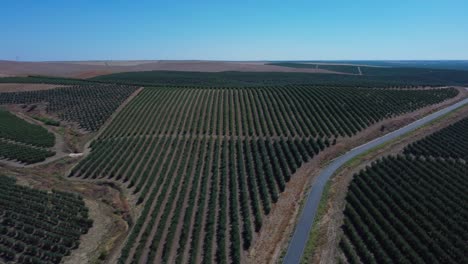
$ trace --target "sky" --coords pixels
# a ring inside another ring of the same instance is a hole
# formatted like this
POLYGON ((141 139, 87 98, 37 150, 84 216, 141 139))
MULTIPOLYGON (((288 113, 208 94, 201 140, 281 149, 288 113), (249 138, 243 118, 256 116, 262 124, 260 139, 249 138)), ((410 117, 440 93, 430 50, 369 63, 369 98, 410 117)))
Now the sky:
POLYGON ((0 60, 43 61, 89 60, 289 60, 411 60, 468 59, 468 0, 394 0, 390 1, 372 0, 307 0, 234 0, 164 0, 158 1, 94 0, 55 1, 45 0, 2 0, 0 7, 0 60))

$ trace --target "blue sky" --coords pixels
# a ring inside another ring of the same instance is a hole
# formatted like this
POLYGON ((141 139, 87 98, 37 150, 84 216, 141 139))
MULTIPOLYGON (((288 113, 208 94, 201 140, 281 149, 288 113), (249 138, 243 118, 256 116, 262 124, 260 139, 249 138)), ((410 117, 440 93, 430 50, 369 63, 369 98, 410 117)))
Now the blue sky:
POLYGON ((337 60, 372 59, 468 59, 468 0, 394 0, 390 1, 370 0, 339 1, 335 0, 282 0, 192 1, 184 0, 142 1, 108 0, 94 1, 2 0, 0 22, 2 32, 0 42, 0 59, 39 60, 101 60, 156 59, 253 60, 337 60))

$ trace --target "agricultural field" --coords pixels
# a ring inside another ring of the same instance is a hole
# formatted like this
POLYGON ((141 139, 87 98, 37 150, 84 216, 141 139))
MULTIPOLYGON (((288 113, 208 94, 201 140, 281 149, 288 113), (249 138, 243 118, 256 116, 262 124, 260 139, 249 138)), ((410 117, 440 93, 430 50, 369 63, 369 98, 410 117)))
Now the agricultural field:
POLYGON ((304 86, 288 86, 284 87, 275 87, 227 89, 209 89, 176 87, 148 88, 130 104, 100 136, 99 139, 145 135, 217 135, 245 137, 259 136, 264 137, 320 137, 335 138, 341 136, 352 136, 366 127, 379 121, 454 97, 459 93, 456 89, 435 89, 426 91, 335 88, 304 86), (141 115, 145 111, 151 115, 141 115))
POLYGON ((54 135, 41 126, 29 123, 14 115, 7 111, 0 109, 0 138, 14 141, 35 146, 40 147, 46 148, 51 147, 55 144, 55 140, 54 135))
POLYGON ((333 72, 337 72, 349 74, 355 74, 355 75, 359 74, 358 66, 351 65, 329 64, 300 63, 284 62, 278 62, 274 63, 270 63, 270 65, 274 65, 286 67, 297 68, 306 68, 323 69, 328 70, 333 72))
MULTIPOLYGON (((165 86, 169 85, 211 87, 256 87, 260 86, 297 85, 309 85, 333 87, 364 87, 373 88, 406 87, 445 86, 449 85, 456 86, 468 86, 468 75, 466 71, 460 70, 447 70, 400 68, 392 68, 360 67, 364 75, 340 74, 334 74, 290 72, 194 72, 159 71, 125 72, 99 76, 89 79, 89 81, 108 82, 144 86, 165 86)), ((347 66, 353 70, 357 67, 351 66, 347 66)))
POLYGON ((404 154, 409 154, 417 156, 437 157, 468 160, 468 138, 467 134, 468 130, 468 118, 466 118, 442 130, 432 134, 421 140, 411 144, 404 150, 404 154))
POLYGON ((307 64, 321 64, 356 65, 363 65, 373 67, 400 68, 415 68, 436 69, 459 70, 468 70, 468 61, 464 60, 402 60, 381 61, 369 60, 345 60, 323 61, 276 61, 271 63, 307 64))
POLYGON ((468 15, 468 1, 215 1, 104 1, 1 1, 2 39, 0 43, 0 264, 394 264, 468 264, 468 15))
POLYGON ((115 181, 124 185, 135 197, 135 206, 142 209, 140 216, 135 222, 118 258, 118 263, 196 263, 200 262, 239 263, 245 260, 245 252, 255 241, 256 233, 262 228, 263 220, 270 212, 298 168, 328 147, 354 135, 369 126, 383 120, 452 98, 458 94, 456 89, 398 90, 315 87, 303 85, 281 87, 243 88, 206 88, 174 87, 146 88, 124 108, 91 144, 92 152, 71 170, 69 177, 92 181, 115 181))
POLYGON ((78 124, 81 129, 91 132, 97 131, 117 108, 121 104, 138 88, 135 87, 120 85, 79 85, 81 86, 63 87, 41 91, 12 92, 4 93, 0 93, 0 105, 11 104, 37 104, 44 103, 47 105, 46 109, 47 113, 58 116, 60 120, 78 124))
POLYGON ((0 93, 7 92, 15 92, 30 91, 45 90, 52 89, 60 87, 59 85, 53 84, 30 83, 2 83, 0 80, 0 93))
MULTIPOLYGON (((455 80, 462 80, 466 78, 466 65, 460 64, 459 69, 456 64, 450 65, 454 68, 444 68, 445 64, 440 64, 442 68, 432 67, 428 67, 427 65, 421 64, 411 67, 405 66, 404 63, 399 64, 395 62, 393 63, 374 63, 366 61, 360 62, 349 62, 323 63, 285 62, 275 62, 269 64, 280 66, 295 68, 311 68, 329 70, 335 72, 358 75, 372 76, 374 80, 379 80, 379 78, 386 76, 391 76, 395 78, 404 78, 406 82, 410 82, 418 80, 427 80, 428 82, 438 80, 446 80, 450 79, 455 80)), ((345 76, 336 77, 349 78, 345 76)))
POLYGON ((49 149, 55 145, 55 136, 44 128, 38 125, 29 123, 22 119, 7 111, 0 109, 0 159, 4 159, 13 161, 17 161, 21 163, 30 164, 42 161, 49 157, 53 156, 55 152, 49 149))
POLYGON ((120 85, 141 86, 176 86, 223 87, 249 87, 291 85, 309 85, 335 87, 345 87, 390 88, 401 87, 409 88, 413 87, 462 86, 468 85, 468 77, 465 70, 457 69, 436 69, 418 68, 359 66, 361 73, 356 65, 332 65, 321 64, 317 66, 313 64, 280 62, 282 63, 266 63, 292 69, 323 70, 335 71, 339 74, 327 73, 281 72, 252 72, 236 71, 214 72, 184 71, 148 71, 124 72, 100 75, 86 79, 80 79, 38 76, 18 77, 6 77, 0 78, 0 83, 8 84, 9 83, 65 85, 102 85, 111 83, 120 85))
MULTIPOLYGON (((307 84, 309 79, 290 73, 276 73, 273 78, 267 73, 210 73, 164 72, 152 73, 139 72, 117 74, 121 80, 106 79, 80 80, 43 77, 22 77, 14 80, 20 83, 34 82, 74 84, 45 90, 0 93, 0 104, 35 123, 42 122, 44 127, 29 123, 6 111, 0 112, 0 156, 11 161, 31 165, 29 172, 39 171, 44 172, 53 171, 61 180, 113 187, 125 201, 114 212, 129 228, 115 247, 94 253, 93 261, 120 263, 243 263, 251 261, 250 251, 257 242, 262 231, 269 230, 276 205, 301 169, 335 145, 339 148, 370 127, 383 133, 389 129, 379 123, 464 95, 462 89, 448 88, 412 89, 411 85, 388 89, 394 85, 382 80, 385 85, 374 87, 374 79, 366 88, 361 79, 352 85, 332 85, 343 80, 327 78, 324 85, 307 84), (82 144, 78 152, 66 150, 54 153, 56 139, 82 144), (57 158, 35 165, 56 154, 57 158), (137 81, 127 76, 139 76, 137 81), (159 86, 147 86, 149 82, 159 86)), ((37 261, 58 263, 72 250, 77 248, 79 236, 74 236, 75 243, 55 259, 42 259, 48 254, 36 253, 37 261)), ((35 263, 19 253, 1 255, 15 258, 14 262, 35 263)), ((78 213, 89 228, 91 224, 87 214, 78 213)), ((426 146, 413 149, 412 160, 426 146)), ((104 202, 114 204, 114 197, 104 202)), ((459 140, 457 136, 446 141, 459 140)), ((461 145, 456 154, 464 149, 461 145)))
POLYGON ((95 82, 81 79, 65 78, 56 77, 36 76, 29 76, 25 77, 4 77, 0 78, 0 84, 7 86, 12 86, 12 84, 34 84, 44 86, 46 85, 44 84, 61 86, 62 85, 83 85, 98 84, 95 82))
POLYGON ((0 139, 0 159, 15 161, 26 164, 31 164, 43 161, 50 157, 55 155, 55 152, 51 150, 42 148, 32 147, 24 144, 14 143, 0 139))
POLYGON ((347 193, 344 223, 342 227, 344 234, 339 244, 347 263, 468 263, 467 229, 468 209, 466 192, 468 176, 466 145, 468 138, 466 131, 467 118, 407 146, 403 151, 404 155, 382 158, 354 176, 347 193))
POLYGON ((56 191, 47 192, 18 185, 13 177, 0 176, 0 263, 60 263, 64 257, 70 255, 71 250, 76 249, 79 245, 80 236, 88 232, 89 228, 93 225, 93 221, 88 218, 88 210, 80 196, 73 194, 56 191))

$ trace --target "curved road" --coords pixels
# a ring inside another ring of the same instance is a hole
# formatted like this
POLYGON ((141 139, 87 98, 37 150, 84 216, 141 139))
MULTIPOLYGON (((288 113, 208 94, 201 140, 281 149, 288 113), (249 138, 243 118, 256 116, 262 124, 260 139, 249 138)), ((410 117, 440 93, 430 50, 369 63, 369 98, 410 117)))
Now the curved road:
POLYGON ((310 191, 298 222, 293 236, 291 240, 283 262, 285 264, 299 264, 312 227, 319 202, 326 183, 335 172, 339 168, 347 162, 357 156, 371 149, 414 130, 450 112, 463 105, 468 104, 468 98, 429 115, 410 124, 355 148, 347 152, 343 155, 333 160, 319 175, 313 185, 310 191))

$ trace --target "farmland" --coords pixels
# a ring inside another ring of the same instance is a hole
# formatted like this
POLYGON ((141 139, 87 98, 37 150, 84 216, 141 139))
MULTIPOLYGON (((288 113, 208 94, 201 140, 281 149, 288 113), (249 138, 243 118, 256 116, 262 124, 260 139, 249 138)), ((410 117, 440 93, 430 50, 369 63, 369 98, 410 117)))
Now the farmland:
MULTIPOLYGON (((291 85, 309 85, 335 87, 366 87, 370 88, 407 87, 436 86, 444 86, 448 85, 461 86, 468 85, 468 77, 465 70, 442 70, 411 68, 391 68, 361 67, 364 75, 311 73, 291 72, 194 72, 160 71, 125 72, 99 76, 89 79, 89 81, 109 82, 145 86, 165 86, 170 85, 189 86, 212 87, 241 87, 291 85)), ((354 71, 355 66, 341 66, 346 67, 346 71, 350 70, 354 71)), ((334 66, 335 69, 340 66, 334 66)))
MULTIPOLYGON (((392 121, 423 108, 427 111, 445 101, 463 97, 465 91, 459 88, 437 87, 422 90, 412 84, 402 85, 385 81, 386 76, 379 80, 382 84, 374 86, 376 79, 366 83, 360 79, 347 85, 347 80, 338 78, 304 76, 299 73, 238 73, 136 72, 98 77, 90 80, 81 80, 46 77, 9 77, 17 83, 39 82, 60 85, 56 88, 44 90, 9 91, 0 94, 0 105, 26 119, 29 123, 3 110, 2 116, 0 156, 11 161, 30 164, 28 173, 55 171, 54 176, 73 185, 78 182, 103 187, 110 188, 120 196, 116 203, 115 196, 98 199, 115 206, 114 214, 129 230, 113 243, 114 247, 93 251, 93 260, 116 263, 243 263, 252 261, 250 254, 264 232, 268 232, 282 198, 306 164, 331 157, 328 151, 337 151, 371 127, 380 134, 396 129, 400 124, 392 121), (47 159, 55 154, 57 140, 63 143, 54 158, 47 159), (105 78, 118 75, 122 79, 105 78), (310 81, 324 85, 306 84, 310 81), (32 164, 46 160, 38 166, 32 164)), ((60 259, 78 247, 76 242, 60 259)), ((302 191, 296 186, 292 193, 300 195, 302 191)), ((447 137, 446 143, 460 139, 447 137)), ((427 147, 418 147, 414 155, 427 147)), ((456 154, 464 149, 461 145, 456 154)))
POLYGON ((438 89, 425 91, 334 88, 303 86, 287 86, 285 87, 265 87, 257 89, 206 89, 177 87, 155 88, 148 88, 127 107, 121 113, 99 139, 129 136, 170 134, 175 135, 217 135, 250 137, 254 136, 271 137, 325 137, 352 136, 366 127, 383 119, 388 118, 454 97, 459 92, 454 89, 438 89), (149 117, 141 114, 144 110, 153 115, 149 117))
POLYGON ((81 85, 83 86, 63 87, 49 90, 39 91, 14 92, 0 93, 0 104, 35 104, 46 103, 48 113, 58 116, 59 119, 78 124, 81 129, 92 132, 97 131, 123 101, 129 97, 138 88, 134 87, 117 85, 81 85))
MULTIPOLYGON (((45 90, 52 89, 60 87, 59 85, 55 84, 51 84, 31 83, 4 83, 1 81, 6 81, 0 79, 0 93, 7 92, 17 92, 30 91, 45 90)), ((28 79, 25 76, 24 79, 28 79)))
POLYGON ((0 109, 0 159, 12 160, 27 164, 43 161, 56 153, 49 149, 55 145, 55 138, 53 134, 49 132, 44 128, 38 125, 29 123, 14 115, 7 111, 0 109))
POLYGON ((466 222, 468 209, 466 205, 467 172, 466 155, 464 145, 467 140, 466 118, 407 146, 403 151, 404 155, 383 157, 354 176, 347 193, 344 223, 342 227, 344 234, 339 245, 348 263, 466 263, 468 248, 466 244, 467 234, 466 222))
POLYGON ((298 68, 309 68, 322 69, 329 70, 335 72, 345 73, 350 74, 359 74, 358 66, 349 65, 331 64, 323 64, 303 63, 281 62, 277 62, 275 63, 271 63, 271 65, 275 65, 287 67, 298 68))
POLYGON ((133 226, 120 254, 119 263, 142 263, 151 262, 174 263, 215 262, 223 263, 244 261, 244 253, 255 241, 256 233, 262 228, 263 220, 270 212, 298 168, 325 149, 379 121, 454 97, 459 92, 454 89, 406 90, 393 90, 359 88, 332 88, 297 85, 298 86, 224 89, 219 88, 175 87, 146 88, 124 108, 91 144, 92 152, 71 170, 70 177, 94 181, 110 180, 124 184, 136 198, 134 206, 141 207, 141 214, 133 226))
POLYGON ((31 124, 19 118, 12 114, 7 111, 0 109, 0 138, 14 141, 27 144, 33 145, 39 147, 52 147, 54 144, 54 135, 39 125, 31 124))
MULTIPOLYGON (((282 62, 280 63, 266 63, 283 69, 322 71, 314 74, 303 72, 285 72, 263 71, 259 72, 237 71, 208 72, 171 70, 124 72, 100 75, 87 79, 76 79, 59 77, 37 76, 32 75, 27 77, 8 77, 0 78, 0 83, 48 84, 65 85, 99 85, 112 83, 121 85, 142 86, 177 86, 222 87, 250 87, 288 85, 309 85, 333 87, 366 87, 370 88, 407 87, 423 87, 428 86, 432 87, 449 85, 458 86, 468 86, 468 78, 465 70, 457 69, 450 69, 399 67, 392 67, 384 63, 385 67, 359 66, 361 73, 356 65, 318 64, 320 65, 291 62, 282 62), (325 69, 329 73, 322 73, 325 69)), ((369 62, 362 63, 369 64, 369 62)))
POLYGON ((43 161, 47 158, 55 155, 55 152, 47 149, 31 147, 26 145, 0 140, 0 158, 3 159, 21 162, 21 163, 30 164, 39 162, 43 161))
POLYGON ((88 231, 93 223, 88 217, 88 211, 81 197, 77 195, 58 191, 46 192, 18 185, 13 177, 0 176, 0 262, 13 263, 60 263, 64 256, 68 256, 72 250, 78 248, 80 236, 88 231))
POLYGON ((67 78, 55 77, 41 76, 37 76, 31 75, 33 76, 21 77, 6 77, 0 78, 0 84, 12 86, 12 84, 33 84, 42 85, 46 84, 59 86, 62 85, 88 85, 96 82, 86 80, 78 79, 67 78))
POLYGON ((421 140, 411 144, 404 150, 404 154, 409 154, 417 156, 426 156, 446 158, 461 159, 468 160, 468 137, 465 135, 468 130, 468 118, 466 118, 456 123, 421 140))
POLYGON ((103 1, 5 1, 1 2, 0 80, 0 264, 395 264, 468 264, 468 5, 468 1, 144 1, 103 1))

